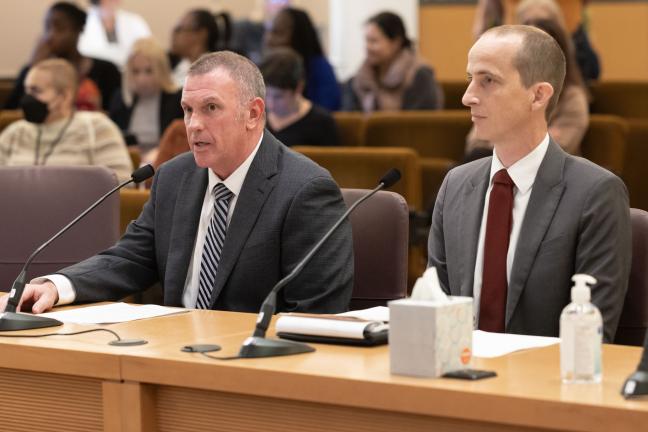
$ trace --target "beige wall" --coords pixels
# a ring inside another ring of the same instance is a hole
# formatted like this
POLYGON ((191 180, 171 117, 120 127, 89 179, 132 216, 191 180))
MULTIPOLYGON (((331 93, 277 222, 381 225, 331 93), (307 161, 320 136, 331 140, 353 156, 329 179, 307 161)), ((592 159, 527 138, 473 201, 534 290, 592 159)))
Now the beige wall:
MULTIPOLYGON (((589 6, 589 21, 591 40, 601 59, 603 80, 637 80, 648 81, 648 4, 632 2, 615 2, 614 4, 594 3, 589 6)), ((465 80, 466 55, 472 43, 471 30, 475 7, 469 5, 465 6, 429 5, 421 8, 420 13, 421 54, 434 65, 440 80, 465 80)))

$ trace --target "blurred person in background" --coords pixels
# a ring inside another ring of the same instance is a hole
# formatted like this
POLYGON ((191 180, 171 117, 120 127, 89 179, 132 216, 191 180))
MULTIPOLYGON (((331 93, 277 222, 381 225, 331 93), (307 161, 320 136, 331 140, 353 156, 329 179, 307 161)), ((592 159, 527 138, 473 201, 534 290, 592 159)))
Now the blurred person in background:
POLYGON ((132 168, 131 160, 118 127, 104 113, 93 111, 76 111, 74 105, 78 84, 78 76, 74 67, 64 59, 49 59, 35 64, 29 71, 25 80, 26 93, 20 103, 25 118, 12 123, 0 133, 0 166, 51 165, 63 166, 70 165, 95 165, 104 166, 113 170, 120 182, 129 179, 132 168))
POLYGON ((125 63, 132 46, 138 39, 151 36, 150 28, 144 19, 139 15, 120 9, 121 0, 90 0, 91 5, 88 10, 88 18, 86 26, 79 40, 79 51, 85 55, 107 60, 122 68, 125 63))
POLYGON ((370 18, 365 26, 366 58, 354 77, 353 76, 345 86, 343 110, 371 112, 382 110, 394 111, 399 110, 424 110, 439 109, 443 107, 443 93, 435 78, 433 69, 420 60, 414 49, 412 42, 407 36, 403 20, 397 15, 390 12, 382 12, 370 18))
POLYGON ((195 9, 186 13, 179 21, 173 31, 171 49, 172 53, 180 59, 173 69, 173 77, 176 84, 182 88, 190 65, 205 53, 223 50, 227 49, 231 35, 231 20, 229 14, 225 12, 214 15, 206 9, 195 9))
POLYGON ((183 112, 180 104, 181 92, 173 81, 167 56, 162 47, 152 38, 138 40, 133 46, 123 73, 123 82, 122 89, 116 92, 113 98, 110 111, 110 117, 120 128, 126 137, 129 144, 137 144, 143 156, 143 162, 147 163, 155 157, 154 152, 164 131, 173 120, 183 118, 183 112))
POLYGON ((261 63, 260 67, 266 86, 267 129, 278 139, 287 146, 302 145, 310 145, 331 146, 340 144, 336 123, 328 111, 305 98, 302 94, 304 86, 304 70, 301 58, 295 51, 289 48, 276 48, 268 53, 261 63))
POLYGON ((333 68, 325 56, 315 26, 307 13, 300 9, 288 7, 280 10, 272 21, 265 35, 265 44, 267 48, 290 47, 302 57, 305 71, 305 83, 303 93, 308 100, 331 111, 339 110, 341 102, 341 92, 333 68))
POLYGON ((14 87, 5 104, 5 109, 17 109, 21 99, 25 92, 23 83, 31 65, 48 58, 62 58, 70 62, 75 68, 79 76, 79 90, 75 98, 76 108, 85 110, 108 109, 112 95, 120 86, 121 80, 120 72, 115 65, 107 61, 82 55, 77 48, 79 37, 86 23, 86 13, 73 3, 65 2, 56 2, 48 10, 45 17, 43 34, 38 41, 29 64, 23 67, 16 80, 14 87))

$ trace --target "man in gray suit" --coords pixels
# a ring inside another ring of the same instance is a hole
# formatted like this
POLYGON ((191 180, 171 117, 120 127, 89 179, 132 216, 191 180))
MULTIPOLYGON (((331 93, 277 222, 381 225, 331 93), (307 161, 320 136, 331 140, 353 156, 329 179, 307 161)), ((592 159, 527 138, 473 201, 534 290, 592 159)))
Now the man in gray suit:
POLYGON ((474 296, 476 327, 488 331, 550 336, 558 336, 560 311, 570 302, 571 276, 577 272, 593 275, 599 281, 592 289, 592 301, 601 311, 604 323, 604 340, 610 342, 614 338, 626 292, 630 265, 631 244, 628 196, 624 184, 618 177, 589 161, 566 154, 547 134, 547 123, 561 90, 565 72, 565 58, 557 43, 541 30, 525 26, 501 26, 486 32, 469 51, 467 71, 470 81, 462 102, 470 108, 477 138, 494 142, 494 157, 480 159, 451 170, 444 180, 435 204, 429 242, 429 266, 436 266, 442 287, 451 295, 474 296))
MULTIPOLYGON (((118 299, 161 282, 166 305, 253 312, 258 310, 263 300, 275 283, 290 272, 346 209, 339 189, 327 171, 284 146, 265 129, 265 87, 259 70, 252 62, 231 52, 217 52, 202 57, 191 66, 183 91, 182 104, 191 152, 184 154, 161 166, 154 180, 150 198, 138 219, 131 223, 123 238, 113 247, 91 258, 27 285, 22 301, 36 313, 46 311, 56 304, 118 299)), ((352 290, 353 262, 351 229, 348 220, 327 242, 300 275, 279 293, 277 311, 339 312, 347 309, 352 290)))

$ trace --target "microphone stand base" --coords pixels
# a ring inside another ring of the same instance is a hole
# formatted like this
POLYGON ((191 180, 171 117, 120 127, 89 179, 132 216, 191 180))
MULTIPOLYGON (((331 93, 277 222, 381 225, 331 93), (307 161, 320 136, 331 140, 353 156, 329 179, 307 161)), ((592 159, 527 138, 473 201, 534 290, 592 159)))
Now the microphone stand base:
POLYGON ((52 327, 63 325, 63 323, 54 319, 30 314, 10 312, 5 312, 0 315, 0 332, 25 330, 52 327))
POLYGON ((274 339, 268 339, 260 337, 249 337, 243 344, 238 355, 239 358, 255 358, 281 356, 305 353, 314 352, 315 348, 303 343, 286 340, 274 339))
POLYGON ((642 371, 637 371, 630 375, 622 387, 621 393, 624 397, 626 399, 644 397, 648 396, 648 372, 642 371))

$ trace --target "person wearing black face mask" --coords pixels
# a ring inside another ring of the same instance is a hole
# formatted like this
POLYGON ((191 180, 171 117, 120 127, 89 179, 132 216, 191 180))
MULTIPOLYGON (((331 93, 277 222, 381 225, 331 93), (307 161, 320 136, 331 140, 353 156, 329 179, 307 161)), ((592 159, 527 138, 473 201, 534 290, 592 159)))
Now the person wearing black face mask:
POLYGON ((114 170, 121 181, 129 178, 132 168, 130 159, 120 131, 114 123, 103 113, 85 111, 75 112, 74 104, 78 83, 77 72, 70 63, 62 59, 49 59, 35 64, 30 70, 25 79, 25 94, 20 103, 25 119, 13 123, 0 134, 0 166, 37 165, 102 165, 114 170))

